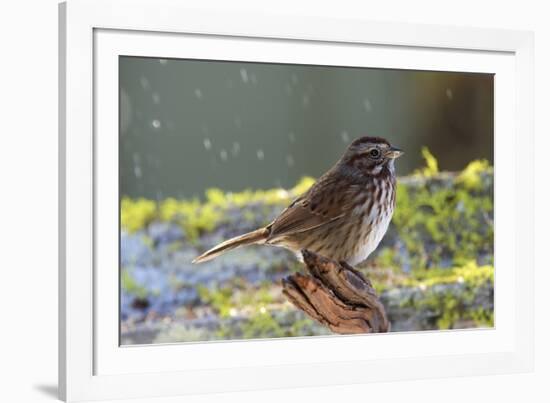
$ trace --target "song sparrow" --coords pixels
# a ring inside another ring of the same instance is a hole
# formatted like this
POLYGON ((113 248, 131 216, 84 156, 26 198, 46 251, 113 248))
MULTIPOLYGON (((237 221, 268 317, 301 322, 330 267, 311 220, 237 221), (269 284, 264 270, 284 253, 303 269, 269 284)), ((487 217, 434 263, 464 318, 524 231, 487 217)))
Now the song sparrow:
POLYGON ((260 244, 281 246, 296 252, 300 258, 300 250, 306 249, 331 259, 354 265, 366 259, 378 245, 387 230, 395 206, 396 182, 394 160, 401 155, 402 151, 392 146, 385 139, 377 137, 361 137, 352 143, 338 162, 327 172, 305 193, 292 202, 274 221, 265 227, 223 242, 193 260, 196 263, 207 261, 229 250, 249 244, 260 244))

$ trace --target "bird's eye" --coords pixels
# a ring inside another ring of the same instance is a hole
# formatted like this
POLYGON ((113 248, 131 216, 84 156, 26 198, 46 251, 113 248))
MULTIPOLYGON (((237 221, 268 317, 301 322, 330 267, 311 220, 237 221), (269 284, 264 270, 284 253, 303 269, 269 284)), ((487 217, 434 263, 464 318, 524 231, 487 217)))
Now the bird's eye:
POLYGON ((369 156, 374 159, 375 159, 379 158, 381 154, 379 149, 374 148, 369 151, 369 156))

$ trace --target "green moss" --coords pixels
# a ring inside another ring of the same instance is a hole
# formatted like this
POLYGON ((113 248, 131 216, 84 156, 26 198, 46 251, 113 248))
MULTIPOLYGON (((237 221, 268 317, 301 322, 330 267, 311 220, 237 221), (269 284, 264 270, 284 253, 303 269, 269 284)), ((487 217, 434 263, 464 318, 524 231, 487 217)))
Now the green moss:
POLYGON ((221 318, 228 318, 231 314, 231 310, 233 307, 232 297, 233 293, 233 289, 230 287, 226 287, 213 290, 210 290, 206 287, 198 285, 197 289, 199 296, 204 303, 213 307, 221 318))
POLYGON ((199 286, 198 290, 202 303, 209 306, 218 314, 222 321, 229 321, 236 320, 237 322, 231 325, 220 326, 216 332, 216 337, 222 339, 247 338, 277 337, 288 336, 288 328, 283 328, 272 314, 270 304, 283 302, 279 289, 276 288, 277 302, 273 293, 273 284, 269 283, 254 287, 243 287, 236 284, 215 289, 209 289, 199 286))
MULTIPOLYGON (((440 329, 450 329, 455 328, 460 324, 468 321, 473 322, 478 326, 493 326, 493 318, 494 312, 491 306, 484 307, 476 305, 476 297, 481 290, 492 290, 494 279, 494 268, 488 265, 479 266, 473 261, 464 266, 448 269, 414 270, 410 277, 401 281, 397 286, 411 287, 421 290, 421 294, 408 299, 402 299, 400 308, 410 308, 417 313, 422 312, 433 321, 433 325, 440 329)), ((427 328, 432 327, 428 323, 427 328)))
POLYGON ((424 177, 429 177, 434 176, 439 173, 438 163, 437 159, 432 154, 427 147, 422 147, 421 152, 426 164, 426 166, 416 171, 416 174, 420 175, 424 177))
POLYGON ((399 182, 397 188, 397 202, 393 220, 394 225, 407 250, 410 261, 396 263, 401 266, 407 262, 413 267, 422 268, 437 266, 446 261, 456 265, 462 265, 471 260, 476 258, 483 252, 490 256, 493 249, 493 226, 492 169, 486 161, 473 161, 456 177, 445 173, 433 176, 438 171, 437 162, 427 149, 423 151, 427 166, 417 172, 417 179, 413 181, 399 182), (424 177, 434 177, 430 181, 424 177), (483 183, 484 179, 491 183, 483 183))
POLYGON ((487 160, 477 160, 470 162, 467 166, 460 174, 457 178, 457 183, 463 185, 465 189, 472 190, 480 190, 482 187, 482 179, 481 175, 491 169, 487 160))
POLYGON ((138 284, 135 280, 130 272, 126 267, 121 270, 121 277, 120 279, 121 283, 121 287, 125 292, 138 298, 143 299, 147 297, 148 293, 146 288, 138 284))
MULTIPOLYGON (((492 170, 487 161, 472 161, 458 176, 439 172, 437 160, 426 147, 422 151, 426 165, 409 179, 399 181, 397 187, 397 203, 392 224, 407 252, 379 249, 378 264, 396 268, 407 266, 415 268, 427 268, 445 265, 462 265, 484 253, 489 259, 493 248, 493 225, 492 170)), ((158 203, 148 200, 123 198, 121 205, 121 224, 124 231, 133 232, 143 229, 153 220, 178 223, 184 230, 188 242, 197 242, 200 236, 230 222, 236 216, 227 213, 236 209, 243 214, 238 219, 259 225, 258 218, 265 217, 265 225, 276 210, 273 206, 284 208, 296 197, 306 191, 314 183, 314 179, 305 177, 291 189, 247 190, 240 192, 225 192, 216 188, 207 189, 204 202, 197 198, 180 200, 169 198, 158 203), (252 211, 246 206, 260 206, 260 211, 252 211)))
POLYGON ((470 315, 471 319, 475 322, 478 327, 494 327, 494 311, 489 311, 484 309, 480 307, 480 308, 470 310, 470 315))
POLYGON ((203 303, 212 307, 221 318, 229 318, 234 312, 249 311, 265 310, 268 305, 278 302, 276 298, 281 298, 280 292, 276 288, 274 296, 274 284, 267 282, 257 286, 252 286, 244 284, 236 280, 234 283, 218 288, 212 289, 202 286, 197 287, 200 298, 203 303))
MULTIPOLYGON (((422 268, 438 266, 445 261, 452 264, 461 265, 477 257, 483 251, 489 256, 492 252, 493 236, 492 216, 493 212, 492 187, 492 170, 487 161, 472 161, 457 177, 439 173, 438 162, 426 147, 421 150, 427 166, 416 172, 415 181, 400 181, 397 186, 397 203, 392 224, 406 249, 406 254, 381 250, 379 256, 380 264, 396 267, 408 266, 422 268)), ((248 190, 232 193, 215 188, 207 189, 204 202, 197 198, 186 200, 166 199, 158 204, 150 200, 122 198, 121 207, 121 226, 125 231, 134 232, 143 229, 152 221, 174 222, 182 226, 189 242, 196 242, 201 235, 227 223, 231 214, 227 214, 232 208, 241 211, 243 221, 252 223, 260 217, 266 217, 265 224, 274 211, 273 206, 285 207, 296 197, 308 190, 315 179, 306 177, 300 180, 292 189, 248 190), (253 212, 242 207, 260 205, 262 212, 253 212)))
POLYGON ((277 337, 281 337, 285 336, 285 331, 269 312, 262 310, 250 317, 242 326, 242 330, 244 338, 256 338, 277 337))
MULTIPOLYGON (((121 202, 121 227, 128 232, 135 232, 144 228, 151 222, 155 220, 166 222, 175 222, 183 228, 189 241, 194 242, 204 233, 211 231, 226 221, 227 211, 231 209, 240 208, 250 205, 259 204, 266 207, 266 215, 270 212, 269 206, 280 205, 282 209, 296 197, 309 189, 315 180, 309 177, 304 177, 290 191, 279 188, 267 190, 246 190, 234 193, 230 192, 226 193, 216 187, 205 190, 205 201, 201 202, 198 198, 177 200, 173 198, 167 198, 159 203, 141 198, 136 200, 124 197, 121 202)), ((245 219, 251 221, 257 218, 252 212, 245 212, 245 219)))
POLYGON ((396 263, 396 254, 394 250, 390 248, 383 248, 378 255, 376 260, 377 264, 382 266, 383 267, 394 267, 396 263))
MULTIPOLYGON (((360 268, 373 282, 378 293, 383 294, 390 313, 393 309, 397 321, 421 329, 493 326, 492 292, 494 279, 493 253, 493 169, 487 161, 472 161, 459 173, 440 172, 437 160, 426 148, 422 150, 426 166, 407 177, 399 178, 397 188, 397 204, 390 229, 374 255, 360 268)), ((299 195, 307 191, 314 182, 314 178, 303 178, 291 189, 246 190, 232 193, 213 188, 206 190, 204 198, 182 199, 166 199, 157 203, 151 200, 122 198, 121 203, 121 226, 126 232, 135 233, 151 248, 155 247, 145 231, 152 222, 171 222, 183 227, 186 239, 166 245, 169 253, 182 249, 182 243, 198 242, 205 233, 236 226, 253 228, 267 222, 299 195)), ((254 286, 238 275, 217 289, 183 284, 174 276, 167 281, 175 292, 183 287, 197 287, 200 298, 199 306, 220 317, 220 325, 216 331, 208 333, 208 337, 224 339, 292 336, 320 334, 327 329, 292 308, 282 295, 278 284, 269 282, 254 286)), ((260 267, 266 275, 275 277, 303 271, 303 264, 292 261, 272 262, 260 267)), ((124 268, 121 274, 122 289, 138 298, 152 297, 156 291, 147 290, 136 282, 130 269, 124 268)))
POLYGON ((441 295, 440 300, 435 307, 440 310, 440 314, 437 320, 437 325, 439 329, 452 329, 455 322, 459 320, 462 308, 461 305, 460 300, 456 299, 452 293, 446 293, 441 295))
POLYGON ((427 287, 431 287, 438 284, 452 284, 454 283, 465 284, 474 288, 482 285, 487 282, 493 283, 494 279, 494 267, 490 265, 478 266, 474 259, 463 266, 459 267, 441 269, 433 268, 429 270, 416 269, 412 271, 411 275, 400 280, 397 285, 416 287, 420 286, 427 287))
MULTIPOLYGON (((223 211, 217 205, 217 203, 201 203, 198 199, 186 200, 178 200, 170 198, 161 202, 159 208, 159 214, 157 218, 162 221, 175 222, 181 225, 190 241, 194 241, 204 232, 212 231, 223 219, 223 211)), ((215 192, 211 192, 211 197, 214 197, 215 192)))
POLYGON ((156 203, 152 201, 141 198, 135 200, 125 197, 121 201, 121 224, 122 228, 131 233, 143 228, 149 224, 156 216, 156 203))
POLYGON ((315 332, 316 322, 308 318, 304 318, 293 321, 290 327, 287 332, 287 336, 304 336, 315 335, 315 332))
POLYGON ((252 302, 253 303, 262 305, 266 305, 270 304, 274 302, 274 297, 272 293, 271 294, 271 289, 272 285, 270 284, 263 284, 254 294, 254 298, 252 302))
MULTIPOLYGON (((397 202, 391 229, 385 237, 386 246, 379 247, 375 258, 368 261, 376 270, 366 273, 373 280, 378 292, 397 287, 406 287, 422 290, 422 298, 400 300, 401 307, 429 311, 433 320, 432 327, 451 328, 464 321, 470 321, 480 326, 493 325, 493 310, 472 306, 477 290, 491 288, 494 280, 494 269, 492 265, 493 237, 493 170, 487 161, 473 161, 459 174, 440 172, 437 160, 427 149, 422 149, 426 166, 409 177, 400 178, 397 187, 397 202)), ((206 190, 204 199, 167 199, 157 203, 143 199, 122 199, 121 224, 124 231, 133 232, 145 229, 152 221, 174 222, 181 226, 187 237, 186 242, 196 242, 201 235, 224 225, 233 225, 233 220, 258 225, 264 217, 266 222, 314 183, 314 178, 304 178, 291 189, 246 190, 233 193, 214 188, 206 190)), ((269 313, 272 308, 283 301, 280 292, 273 293, 273 283, 258 286, 236 283, 219 289, 199 288, 199 294, 204 304, 210 306, 223 320, 233 320, 236 316, 251 315, 247 327, 239 327, 239 334, 230 337, 242 337, 244 333, 254 338, 263 333, 273 335, 280 331, 269 313)), ((122 285, 133 293, 143 295, 146 291, 134 283, 127 272, 122 285)), ((302 264, 290 262, 283 269, 290 272, 303 270, 302 264)), ((301 334, 299 327, 293 330, 286 326, 285 332, 301 334)), ((180 247, 178 243, 170 246, 170 250, 180 247)))

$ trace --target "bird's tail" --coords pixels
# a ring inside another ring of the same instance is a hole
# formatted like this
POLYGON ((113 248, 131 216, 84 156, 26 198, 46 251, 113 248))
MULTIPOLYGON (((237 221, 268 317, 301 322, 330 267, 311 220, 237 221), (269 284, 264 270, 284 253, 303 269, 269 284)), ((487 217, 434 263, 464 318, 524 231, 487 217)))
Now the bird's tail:
POLYGON ((269 232, 267 228, 260 228, 260 229, 235 237, 221 243, 194 259, 191 263, 200 263, 208 261, 230 250, 243 246, 258 243, 266 239, 269 232))

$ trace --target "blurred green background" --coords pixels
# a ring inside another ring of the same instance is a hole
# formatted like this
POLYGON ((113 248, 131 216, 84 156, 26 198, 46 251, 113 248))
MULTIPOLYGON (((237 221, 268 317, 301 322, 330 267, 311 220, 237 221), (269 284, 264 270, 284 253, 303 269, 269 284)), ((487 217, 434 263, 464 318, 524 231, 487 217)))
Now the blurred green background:
POLYGON ((407 153, 397 161, 398 179, 396 210, 391 225, 379 248, 357 268, 371 279, 388 313, 392 331, 406 331, 490 327, 494 325, 493 206, 493 75, 435 72, 120 57, 120 186, 121 190, 120 279, 120 344, 136 344, 323 335, 330 332, 293 307, 281 293, 280 279, 304 268, 292 253, 280 248, 255 246, 236 250, 201 265, 191 265, 191 259, 223 240, 266 225, 332 165, 354 138, 367 134, 385 137, 407 153))
POLYGON ((407 152, 397 165, 399 175, 408 174, 422 163, 420 148, 426 145, 438 157, 441 170, 458 170, 474 159, 484 158, 493 163, 493 75, 476 74, 311 66, 120 57, 120 171, 122 196, 161 198, 201 196, 205 188, 214 186, 226 190, 236 191, 248 188, 291 187, 304 175, 317 177, 330 168, 353 139, 366 134, 384 137, 407 152))

